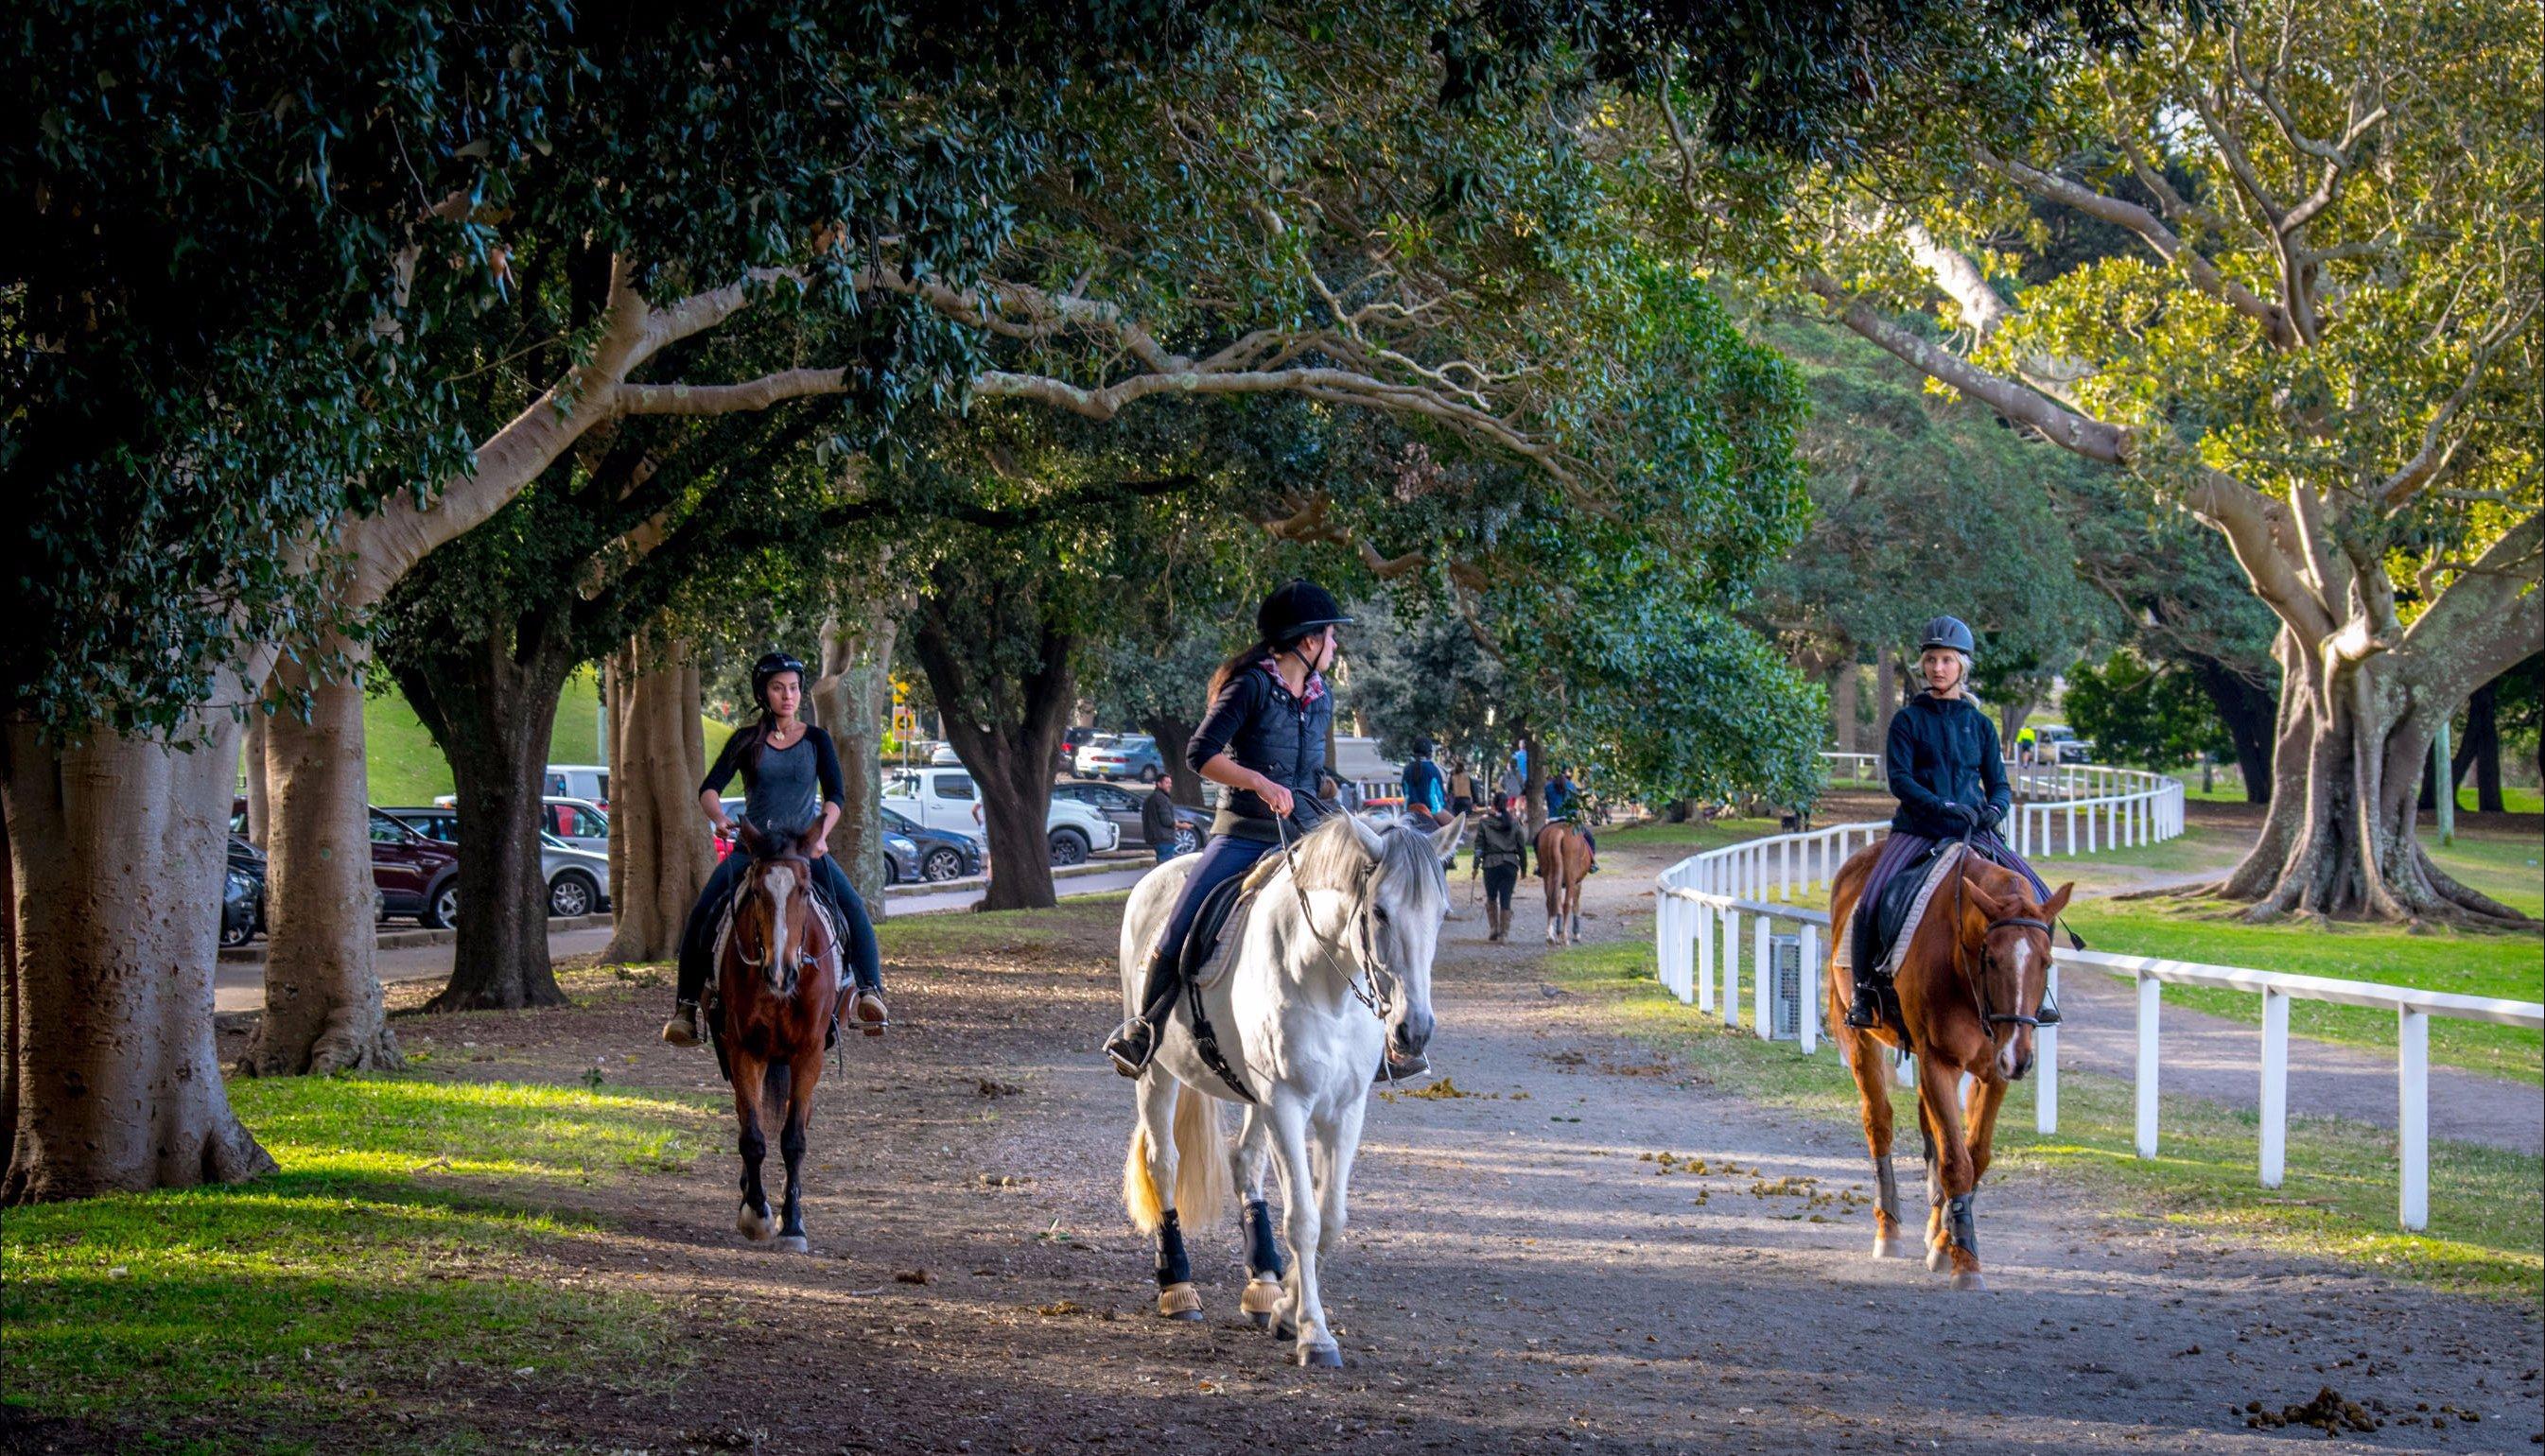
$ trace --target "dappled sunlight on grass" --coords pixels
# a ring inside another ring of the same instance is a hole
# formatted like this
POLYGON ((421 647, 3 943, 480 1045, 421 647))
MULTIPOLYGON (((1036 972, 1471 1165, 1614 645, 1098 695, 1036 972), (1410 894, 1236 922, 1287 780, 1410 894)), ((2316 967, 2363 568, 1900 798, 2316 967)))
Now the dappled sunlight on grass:
POLYGON ((703 1095, 592 1090, 506 1083, 452 1083, 387 1078, 247 1080, 233 1085, 232 1101, 242 1119, 287 1170, 390 1177, 430 1170, 460 1176, 583 1179, 599 1171, 684 1169, 703 1147, 703 1134, 720 1103, 703 1095))

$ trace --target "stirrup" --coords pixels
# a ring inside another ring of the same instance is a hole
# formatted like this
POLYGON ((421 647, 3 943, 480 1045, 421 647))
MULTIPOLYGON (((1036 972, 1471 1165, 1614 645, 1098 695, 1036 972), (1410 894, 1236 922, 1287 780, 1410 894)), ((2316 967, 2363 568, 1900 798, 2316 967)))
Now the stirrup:
POLYGON ((2037 1026, 2046 1027, 2059 1025, 2063 1018, 2057 1007, 2053 996, 2046 992, 2038 1009, 2035 1019, 2037 1026))
POLYGON ((1870 979, 1859 978, 1854 982, 1853 993, 1844 1018, 1846 1026, 1857 1029, 1879 1029, 1882 1024, 1879 998, 1870 979))
POLYGON ((674 1016, 668 1019, 662 1028, 661 1039, 669 1044, 680 1047, 695 1047, 700 1043, 696 1021, 698 1011, 696 1004, 683 1003, 677 1005, 674 1016))
POLYGON ((1383 1054, 1381 1065, 1373 1079, 1373 1086, 1385 1087, 1404 1085, 1428 1081, 1434 1074, 1427 1057, 1419 1053, 1401 1059, 1391 1054, 1383 1054))
POLYGON ((862 988, 855 993, 850 1014, 862 1033, 869 1037, 880 1036, 890 1023, 888 1011, 878 991, 862 988))
POLYGON ((1156 1030, 1143 1018, 1133 1017, 1122 1024, 1104 1044, 1104 1050, 1120 1076, 1135 1079, 1140 1077, 1154 1056, 1157 1040, 1156 1030))

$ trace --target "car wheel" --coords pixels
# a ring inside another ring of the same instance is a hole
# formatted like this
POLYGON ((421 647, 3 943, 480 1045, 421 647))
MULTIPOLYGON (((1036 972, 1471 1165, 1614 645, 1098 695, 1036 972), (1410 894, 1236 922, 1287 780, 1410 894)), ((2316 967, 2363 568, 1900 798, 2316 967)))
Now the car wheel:
POLYGON ((882 856, 883 883, 888 888, 901 882, 897 863, 889 853, 882 856))
POLYGON ((448 881, 428 895, 424 909, 417 918, 424 928, 437 930, 450 927, 455 920, 458 897, 454 878, 448 881))
POLYGON ((224 948, 231 948, 246 944, 252 936, 252 924, 235 924, 225 915, 221 922, 219 945, 224 948))
POLYGON ((566 872, 550 884, 547 913, 553 918, 574 918, 591 914, 598 897, 598 887, 589 877, 578 872, 566 872))
POLYGON ((1090 843, 1082 833, 1074 829, 1061 829, 1050 833, 1048 840, 1050 863, 1057 868, 1085 863, 1090 856, 1090 843))
POLYGON ((1201 838, 1198 832, 1189 825, 1180 825, 1174 839, 1178 854, 1195 853, 1201 847, 1201 838))
POLYGON ((923 860, 922 869, 923 878, 932 882, 945 881, 960 877, 963 869, 962 856, 954 849, 942 847, 930 851, 923 860))
POLYGON ((1138 776, 1143 783, 1156 784, 1162 775, 1160 768, 1154 766, 1149 766, 1141 768, 1138 776))

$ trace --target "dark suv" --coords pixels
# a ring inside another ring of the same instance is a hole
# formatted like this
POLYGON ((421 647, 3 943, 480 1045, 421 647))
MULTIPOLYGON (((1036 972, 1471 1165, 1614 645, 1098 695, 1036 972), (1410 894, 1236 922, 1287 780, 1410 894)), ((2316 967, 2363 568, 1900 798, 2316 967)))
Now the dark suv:
MULTIPOLYGON (((377 808, 368 808, 373 877, 380 918, 411 917, 428 930, 449 927, 456 913, 456 850, 427 839, 377 808)), ((245 798, 234 798, 232 832, 244 833, 246 810, 245 798)))

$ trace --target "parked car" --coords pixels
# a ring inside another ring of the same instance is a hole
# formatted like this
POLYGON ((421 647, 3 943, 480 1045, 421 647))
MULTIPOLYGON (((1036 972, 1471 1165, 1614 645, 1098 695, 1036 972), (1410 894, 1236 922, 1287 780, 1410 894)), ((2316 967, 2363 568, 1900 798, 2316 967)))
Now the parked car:
POLYGON ((2093 741, 2080 738, 2066 725, 2050 724, 2034 728, 2036 762, 2043 765, 2093 764, 2093 741))
POLYGON ((937 882, 985 873, 989 859, 981 837, 964 832, 927 829, 896 810, 888 807, 880 809, 881 820, 888 837, 899 836, 912 846, 913 858, 908 873, 898 880, 891 877, 898 871, 887 854, 888 882, 937 882))
MULTIPOLYGON (((933 767, 899 771, 884 779, 883 805, 926 828, 968 832, 984 822, 977 785, 967 768, 933 767)), ((1046 829, 1048 853, 1054 866, 1082 863, 1093 853, 1119 848, 1120 831, 1093 807, 1055 795, 1047 808, 1046 829)))
MULTIPOLYGON (((1091 806, 1115 825, 1125 844, 1136 844, 1149 849, 1141 825, 1141 809, 1147 795, 1105 783, 1071 782, 1054 786, 1055 798, 1065 797, 1091 806)), ((1177 810, 1179 825, 1177 849, 1179 853, 1195 851, 1207 836, 1212 813, 1206 810, 1179 804, 1177 810)))
POLYGON ((456 853, 455 847, 429 839, 378 808, 369 810, 374 883, 381 917, 412 917, 428 929, 442 929, 452 924, 456 912, 456 853))
POLYGON ((228 840, 219 944, 225 948, 244 944, 265 926, 266 857, 241 835, 233 834, 228 840))
POLYGON ((1088 757, 1091 776, 1110 781, 1135 778, 1144 783, 1155 783, 1166 774, 1165 761, 1154 739, 1148 735, 1124 735, 1113 744, 1097 748, 1088 757))
POLYGON ((606 766, 549 764, 544 768, 543 793, 550 796, 588 800, 606 810, 610 794, 610 768, 606 766))
POLYGON ((1057 771, 1063 774, 1075 774, 1076 753, 1095 739, 1098 732, 1092 725, 1074 725, 1065 728, 1062 742, 1057 752, 1057 771))
POLYGON ((1116 745, 1121 741, 1122 735, 1111 733, 1097 733, 1075 751, 1071 770, 1081 777, 1095 777, 1094 763, 1096 755, 1116 745))
POLYGON ((459 842, 456 809, 451 804, 438 801, 434 806, 421 808, 404 806, 388 807, 379 811, 390 815, 428 839, 456 848, 459 842))
POLYGON ((572 918, 593 914, 608 907, 612 893, 608 852, 598 852, 569 844, 551 832, 540 832, 542 874, 547 887, 546 908, 549 917, 572 918))

